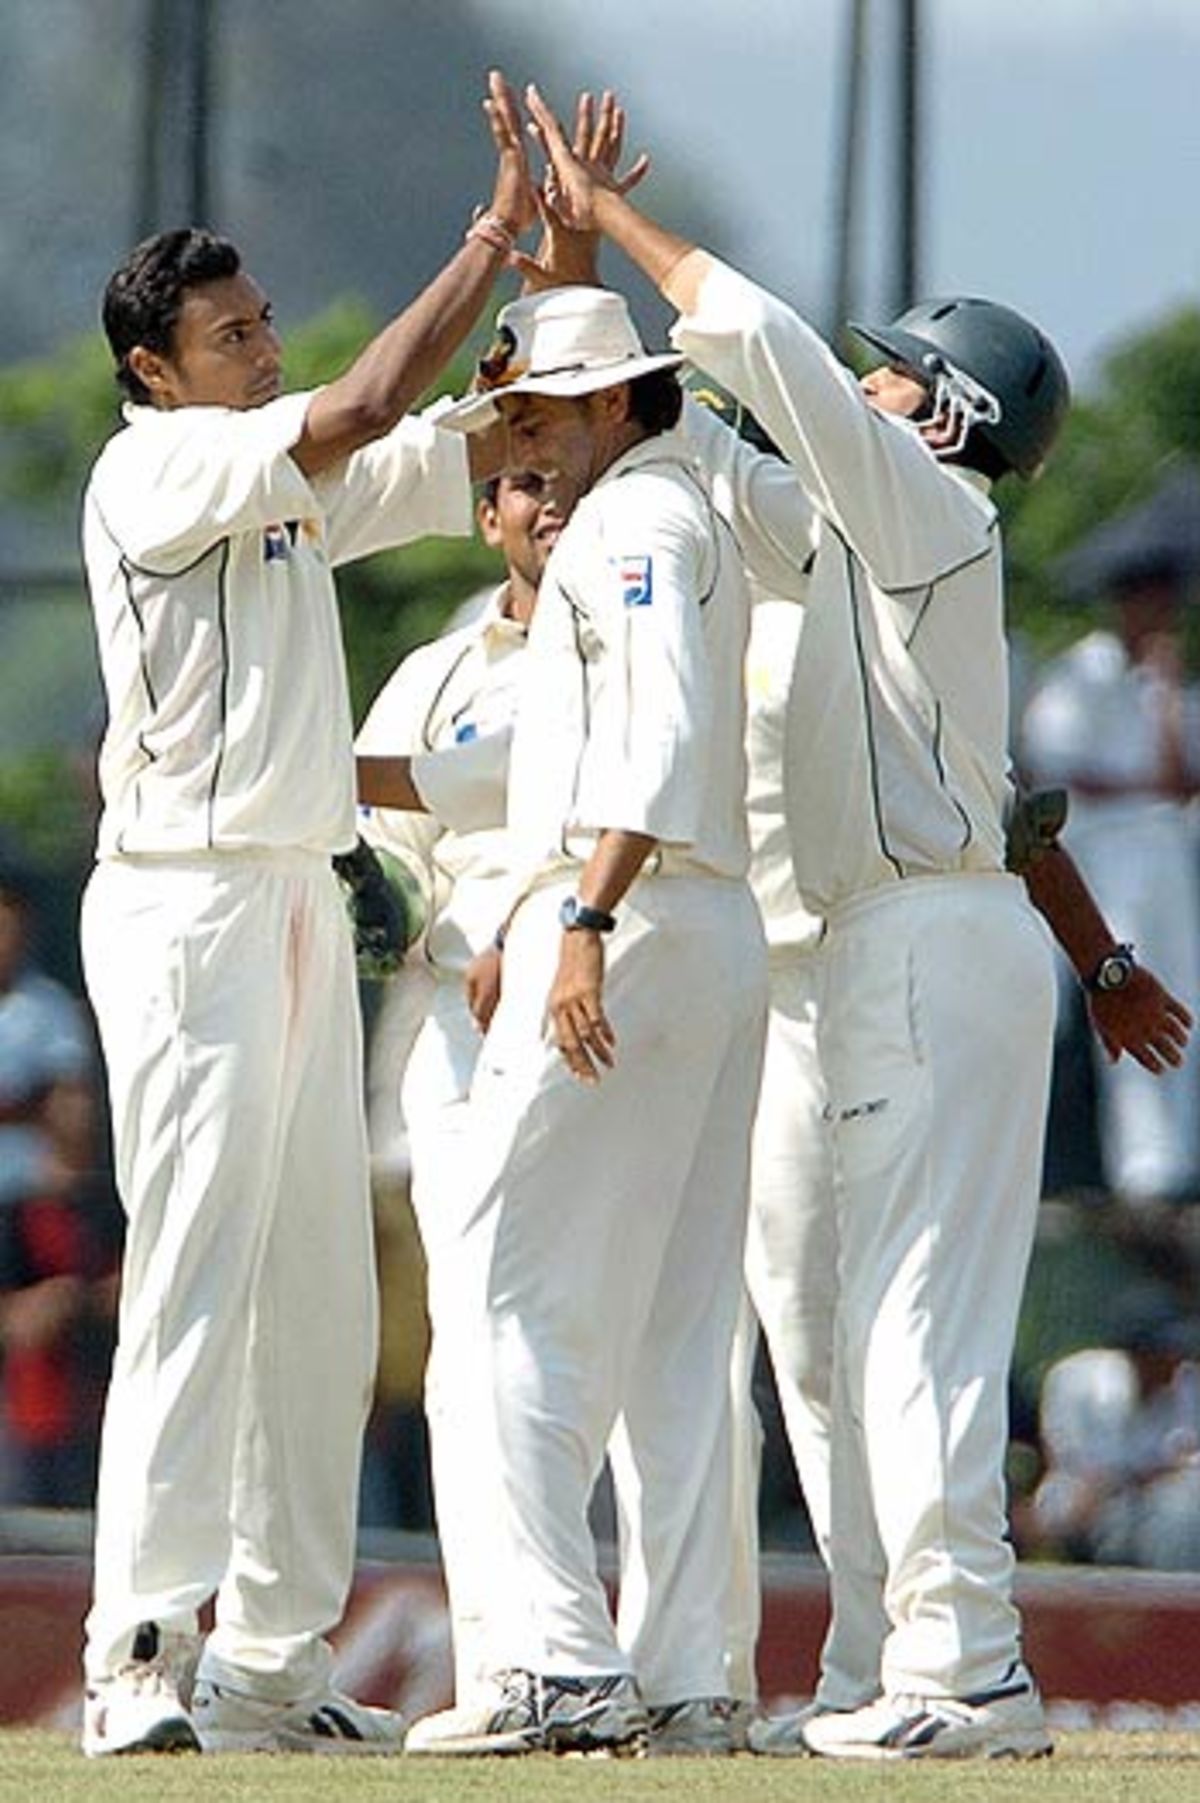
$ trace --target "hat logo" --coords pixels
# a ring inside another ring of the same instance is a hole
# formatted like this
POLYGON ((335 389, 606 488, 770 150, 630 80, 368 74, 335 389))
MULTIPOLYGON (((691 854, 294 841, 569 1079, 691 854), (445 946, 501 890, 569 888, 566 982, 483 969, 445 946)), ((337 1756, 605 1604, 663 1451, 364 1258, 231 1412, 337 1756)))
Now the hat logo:
POLYGON ((518 346, 516 335, 508 324, 501 324, 489 349, 479 360, 477 367, 477 388, 488 389, 504 386, 519 378, 524 373, 527 366, 512 363, 518 346))

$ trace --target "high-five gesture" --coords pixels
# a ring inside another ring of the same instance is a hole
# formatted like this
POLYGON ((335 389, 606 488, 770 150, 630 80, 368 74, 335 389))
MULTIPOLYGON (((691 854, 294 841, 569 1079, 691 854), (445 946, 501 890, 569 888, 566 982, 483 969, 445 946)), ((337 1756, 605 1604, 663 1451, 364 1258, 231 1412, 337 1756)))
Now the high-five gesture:
MULTIPOLYGON (((537 198, 544 232, 535 257, 516 253, 511 260, 524 278, 527 290, 582 283, 598 284, 598 233, 592 229, 577 227, 552 206, 548 191, 538 189, 537 198)), ((582 167, 595 169, 613 180, 622 154, 626 122, 625 111, 611 90, 605 90, 597 101, 589 91, 581 93, 577 102, 571 151, 582 167)), ((619 184, 626 189, 634 185, 648 169, 648 159, 642 156, 619 184)), ((548 189, 553 192, 556 178, 550 164, 546 177, 548 189)), ((531 134, 537 135, 535 126, 530 127, 531 134)))
POLYGON ((624 177, 615 173, 623 145, 625 113, 609 90, 602 95, 598 109, 593 109, 590 95, 581 96, 573 145, 569 143, 560 123, 533 83, 526 89, 526 101, 531 117, 531 130, 545 152, 549 164, 542 193, 545 203, 566 227, 594 234, 602 229, 595 215, 595 196, 598 190, 624 195, 642 179, 649 167, 649 158, 642 152, 624 177))
POLYGON ((528 162, 523 122, 515 91, 497 69, 488 73, 488 93, 483 103, 498 157, 494 188, 490 211, 514 238, 534 224, 539 214, 528 162))
MULTIPOLYGON (((677 293, 666 287, 672 275, 694 247, 641 212, 625 197, 647 172, 650 159, 641 153, 623 177, 596 156, 583 153, 596 147, 569 145, 560 123, 533 83, 526 88, 526 102, 531 118, 530 130, 545 152, 549 165, 542 189, 543 203, 568 227, 577 232, 604 235, 634 261, 677 306, 689 305, 692 297, 690 284, 677 293)), ((605 125, 603 102, 597 127, 605 125)))

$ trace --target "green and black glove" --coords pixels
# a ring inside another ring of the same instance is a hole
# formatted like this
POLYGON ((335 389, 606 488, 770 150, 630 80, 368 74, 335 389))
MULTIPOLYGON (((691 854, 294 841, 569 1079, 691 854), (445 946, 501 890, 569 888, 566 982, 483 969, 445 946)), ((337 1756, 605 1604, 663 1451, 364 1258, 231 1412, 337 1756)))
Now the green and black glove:
POLYGON ((1018 791, 1006 823, 1006 867, 1012 873, 1023 874, 1048 850, 1054 848, 1067 817, 1069 796, 1064 788, 1018 791))
POLYGON ((344 888, 354 932, 357 967, 361 977, 378 981, 394 975, 401 967, 407 948, 420 930, 415 918, 411 883, 399 862, 386 853, 377 851, 360 837, 352 851, 332 857, 333 867, 344 888))

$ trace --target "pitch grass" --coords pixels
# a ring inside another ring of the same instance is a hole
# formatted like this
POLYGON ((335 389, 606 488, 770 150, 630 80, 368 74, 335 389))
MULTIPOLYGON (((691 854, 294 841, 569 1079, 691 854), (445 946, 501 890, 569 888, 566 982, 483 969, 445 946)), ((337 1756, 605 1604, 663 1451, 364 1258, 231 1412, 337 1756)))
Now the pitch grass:
POLYGON ((690 1803, 927 1803, 1177 1803, 1200 1795, 1200 1736, 1170 1733, 1061 1735, 1054 1758, 1029 1762, 926 1762, 877 1764, 758 1759, 629 1761, 527 1758, 468 1761, 442 1759, 281 1757, 277 1756, 155 1757, 85 1761, 72 1738, 46 1730, 0 1730, 0 1801, 7 1803, 199 1803, 475 1803, 653 1803, 659 1799, 688 1799, 690 1803))

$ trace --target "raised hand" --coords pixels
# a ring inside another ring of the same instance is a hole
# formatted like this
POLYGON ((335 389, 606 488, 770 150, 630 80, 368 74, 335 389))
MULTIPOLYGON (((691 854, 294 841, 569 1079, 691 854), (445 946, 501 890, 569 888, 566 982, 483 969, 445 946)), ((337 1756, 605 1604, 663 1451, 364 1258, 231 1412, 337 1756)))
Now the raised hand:
POLYGON ((619 176, 615 170, 624 144, 625 113, 610 91, 605 90, 597 109, 587 95, 582 96, 577 110, 575 141, 570 145, 560 123, 533 83, 526 88, 526 101, 531 119, 530 129, 546 155, 548 166, 542 192, 543 203, 566 226, 577 231, 594 233, 600 229, 594 213, 596 194, 605 191, 623 195, 640 182, 650 167, 649 158, 642 152, 625 175, 619 176))
POLYGON ((514 237, 532 225, 538 217, 538 205, 528 160, 523 122, 516 93, 497 69, 488 73, 488 93, 483 103, 497 154, 497 168, 490 211, 514 237))
MULTIPOLYGON (((581 283, 593 285, 599 282, 598 263, 599 234, 593 229, 576 227, 551 205, 545 191, 538 189, 537 201, 544 231, 535 256, 516 253, 511 260, 524 278, 527 290, 581 283)), ((626 123, 626 113, 611 90, 605 90, 597 101, 589 91, 579 94, 570 151, 583 168, 590 168, 612 180, 621 157, 626 123)), ((642 157, 625 180, 628 185, 641 178, 649 164, 642 157)), ((547 181, 553 181, 552 165, 547 173, 547 181)))

